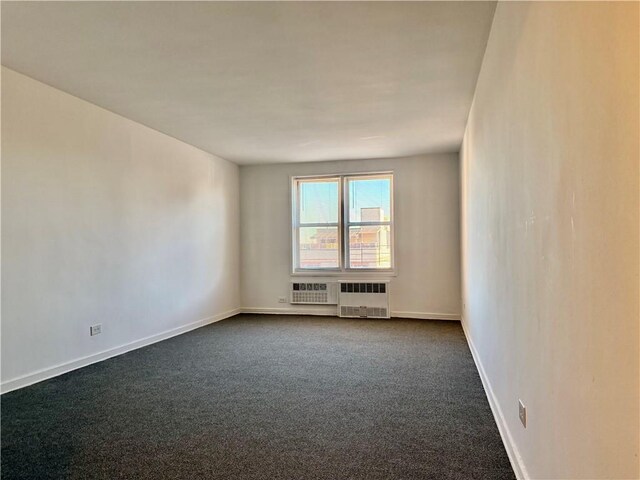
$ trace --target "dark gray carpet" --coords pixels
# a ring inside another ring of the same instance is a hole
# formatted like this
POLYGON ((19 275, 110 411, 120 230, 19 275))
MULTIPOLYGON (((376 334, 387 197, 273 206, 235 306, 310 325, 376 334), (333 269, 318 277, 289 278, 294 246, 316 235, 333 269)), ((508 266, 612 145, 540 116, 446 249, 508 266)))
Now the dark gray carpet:
POLYGON ((329 317, 298 317, 241 315, 2 396, 2 479, 370 479, 514 479, 513 474, 459 322, 410 320, 348 320, 329 317))

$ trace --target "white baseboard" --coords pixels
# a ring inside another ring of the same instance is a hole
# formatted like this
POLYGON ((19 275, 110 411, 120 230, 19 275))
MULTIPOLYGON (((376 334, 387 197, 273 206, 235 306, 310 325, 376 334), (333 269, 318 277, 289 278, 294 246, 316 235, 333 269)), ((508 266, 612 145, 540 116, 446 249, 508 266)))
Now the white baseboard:
POLYGON ((241 309, 242 313, 255 314, 264 314, 287 315, 310 315, 333 316, 337 316, 337 308, 334 304, 330 306, 319 306, 284 308, 277 308, 245 307, 241 309))
POLYGON ((398 311, 392 311, 390 316, 394 317, 414 319, 443 320, 458 321, 461 319, 460 314, 442 313, 426 313, 420 312, 398 311))
POLYGON ((486 373, 482 364, 478 353, 468 332, 464 319, 462 317, 461 322, 465 336, 481 379, 485 391, 495 420, 510 461, 511 465, 518 480, 526 480, 530 478, 521 456, 512 436, 509 428, 505 420, 502 410, 486 373))
POLYGON ((240 308, 228 311, 156 334, 122 345, 77 359, 40 370, 12 379, 4 381, 0 384, 0 393, 6 393, 57 376, 130 351, 155 343, 230 317, 240 313, 240 308))
MULTIPOLYGON (((242 313, 261 314, 301 315, 310 315, 337 316, 337 306, 333 305, 327 306, 296 306, 285 308, 257 307, 245 307, 241 309, 242 313)), ((435 313, 414 312, 402 311, 391 311, 391 317, 418 319, 447 320, 460 321, 460 314, 435 313)))

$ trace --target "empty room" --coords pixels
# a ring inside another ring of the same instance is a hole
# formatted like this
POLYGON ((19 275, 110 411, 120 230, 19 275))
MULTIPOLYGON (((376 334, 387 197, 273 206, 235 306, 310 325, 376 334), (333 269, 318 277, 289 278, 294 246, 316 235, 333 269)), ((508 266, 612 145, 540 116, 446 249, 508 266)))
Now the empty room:
POLYGON ((640 2, 436 1, 413 2, 1 1, 1 276, 0 475, 1 479, 364 480, 640 479, 640 2))

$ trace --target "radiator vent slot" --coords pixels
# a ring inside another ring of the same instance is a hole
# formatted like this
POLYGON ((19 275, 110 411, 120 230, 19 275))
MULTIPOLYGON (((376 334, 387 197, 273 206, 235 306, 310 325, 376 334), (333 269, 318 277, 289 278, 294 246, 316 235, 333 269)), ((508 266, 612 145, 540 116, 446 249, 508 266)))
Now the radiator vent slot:
POLYGON ((340 317, 355 317, 366 318, 370 317, 377 318, 388 318, 387 309, 383 307, 350 306, 340 306, 340 317))
POLYGON ((326 304, 328 299, 327 292, 303 291, 292 291, 292 299, 291 303, 305 303, 322 304, 326 304))
POLYGON ((351 282, 341 282, 340 287, 341 293, 386 293, 386 283, 363 283, 359 282, 355 283, 351 282))

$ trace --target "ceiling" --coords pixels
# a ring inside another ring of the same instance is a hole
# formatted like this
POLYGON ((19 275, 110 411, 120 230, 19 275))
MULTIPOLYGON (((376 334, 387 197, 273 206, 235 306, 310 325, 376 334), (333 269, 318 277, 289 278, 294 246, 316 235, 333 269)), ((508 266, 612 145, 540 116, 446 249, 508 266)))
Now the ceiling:
POLYGON ((1 22, 2 65, 239 164, 248 164, 405 156, 433 152, 459 150, 493 16, 496 2, 12 2, 2 1, 1 22))

